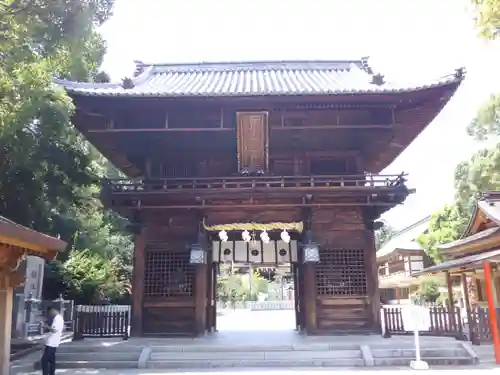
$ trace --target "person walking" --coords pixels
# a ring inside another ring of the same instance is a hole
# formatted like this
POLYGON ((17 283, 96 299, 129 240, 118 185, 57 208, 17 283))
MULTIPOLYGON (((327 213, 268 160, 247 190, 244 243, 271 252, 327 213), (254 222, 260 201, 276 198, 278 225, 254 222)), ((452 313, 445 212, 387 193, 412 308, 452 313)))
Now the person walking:
POLYGON ((41 359, 42 375, 55 375, 56 365, 56 351, 60 343, 62 334, 64 327, 64 319, 54 307, 50 306, 46 309, 50 319, 46 327, 48 329, 49 333, 45 340, 45 346, 43 354, 41 359))

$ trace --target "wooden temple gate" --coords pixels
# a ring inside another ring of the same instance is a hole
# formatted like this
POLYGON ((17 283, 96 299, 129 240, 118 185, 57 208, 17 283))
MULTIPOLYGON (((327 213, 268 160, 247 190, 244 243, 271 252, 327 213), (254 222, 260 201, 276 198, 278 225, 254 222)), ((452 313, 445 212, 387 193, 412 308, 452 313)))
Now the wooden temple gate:
POLYGON ((132 335, 200 335, 216 327, 215 290, 217 264, 236 254, 247 263, 266 264, 283 262, 287 248, 282 242, 281 234, 285 228, 296 252, 295 258, 288 260, 294 269, 297 325, 307 333, 380 331, 380 313, 374 240, 377 217, 401 202, 412 192, 405 187, 405 174, 389 176, 378 175, 427 125, 441 110, 463 79, 463 72, 459 71, 429 86, 411 87, 386 85, 382 76, 373 72, 366 59, 352 61, 325 61, 192 64, 182 65, 137 65, 137 77, 127 80, 127 85, 111 84, 82 85, 74 82, 56 81, 71 94, 77 109, 73 122, 97 148, 127 175, 128 179, 108 181, 102 191, 102 202, 131 220, 135 236, 132 319, 132 335))

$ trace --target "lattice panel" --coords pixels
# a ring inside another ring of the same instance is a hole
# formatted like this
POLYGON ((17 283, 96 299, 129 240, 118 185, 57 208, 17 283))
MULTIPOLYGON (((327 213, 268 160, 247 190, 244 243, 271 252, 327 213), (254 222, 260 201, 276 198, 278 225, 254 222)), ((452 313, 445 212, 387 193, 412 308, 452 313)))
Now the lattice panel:
POLYGON ((193 266, 189 264, 189 252, 170 252, 163 249, 148 249, 146 252, 146 261, 144 287, 144 295, 147 297, 187 297, 193 295, 194 270, 193 266))
POLYGON ((364 254, 364 250, 360 249, 332 249, 327 251, 321 252, 320 258, 321 260, 316 269, 316 279, 317 291, 319 295, 334 296, 365 296, 367 292, 364 254))

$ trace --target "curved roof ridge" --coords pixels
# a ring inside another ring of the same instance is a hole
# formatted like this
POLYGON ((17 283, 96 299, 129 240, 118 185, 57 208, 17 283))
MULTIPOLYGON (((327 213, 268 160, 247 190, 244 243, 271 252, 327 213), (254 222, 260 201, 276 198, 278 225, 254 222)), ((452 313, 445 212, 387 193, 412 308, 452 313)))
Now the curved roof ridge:
POLYGON ((394 236, 398 236, 408 232, 409 231, 414 228, 424 224, 425 223, 430 221, 432 216, 433 215, 428 215, 423 218, 413 223, 402 229, 394 234, 394 236))
POLYGON ((463 239, 470 236, 472 230, 478 214, 480 210, 491 220, 495 222, 500 225, 500 217, 498 217, 488 210, 486 205, 490 205, 491 203, 500 202, 500 191, 492 191, 488 190, 480 193, 477 198, 467 226, 459 238, 463 239))
POLYGON ((404 250, 418 250, 423 249, 417 241, 418 237, 428 229, 427 226, 424 230, 423 226, 429 222, 431 218, 431 214, 412 224, 395 233, 391 239, 383 246, 376 252, 377 259, 392 253, 397 249, 404 250))
POLYGON ((188 71, 207 70, 243 70, 247 69, 256 70, 268 70, 303 69, 308 68, 316 70, 347 70, 353 65, 361 69, 366 71, 366 64, 363 59, 334 60, 310 59, 293 59, 289 60, 260 60, 238 61, 212 61, 164 63, 145 63, 141 61, 135 61, 136 65, 136 69, 144 69, 152 66, 156 72, 163 71, 171 71, 184 70, 188 71))

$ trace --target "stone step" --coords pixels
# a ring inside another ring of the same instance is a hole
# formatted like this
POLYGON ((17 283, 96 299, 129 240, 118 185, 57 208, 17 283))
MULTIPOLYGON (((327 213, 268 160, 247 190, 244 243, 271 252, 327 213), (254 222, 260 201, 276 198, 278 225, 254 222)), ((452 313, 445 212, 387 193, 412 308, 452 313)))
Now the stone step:
POLYGON ((308 344, 274 345, 209 345, 191 344, 181 345, 165 345, 161 346, 157 345, 152 345, 151 348, 153 352, 200 352, 211 353, 222 352, 226 353, 231 352, 279 352, 302 351, 319 351, 342 350, 359 350, 359 345, 326 344, 322 343, 306 343, 308 344))
POLYGON ((65 345, 60 345, 57 350, 57 354, 66 353, 79 353, 83 352, 92 353, 104 353, 102 352, 111 353, 140 353, 144 346, 123 345, 111 345, 107 346, 97 345, 87 345, 81 344, 69 343, 65 345))
MULTIPOLYGON (((471 357, 465 356, 461 356, 459 357, 422 357, 422 360, 426 362, 431 366, 446 365, 451 365, 455 366, 464 365, 475 365, 474 361, 471 357)), ((374 362, 375 366, 408 366, 411 361, 415 360, 415 357, 391 357, 387 358, 374 358, 374 362)))
MULTIPOLYGON (((457 347, 455 348, 423 348, 419 351, 422 357, 454 357, 467 356, 467 352, 462 348, 457 347)), ((372 348, 371 350, 373 358, 399 358, 401 357, 406 358, 411 357, 415 357, 416 353, 415 349, 397 349, 393 348, 379 349, 372 348)))
POLYGON ((267 352, 263 351, 259 352, 213 352, 209 353, 197 352, 185 352, 181 353, 167 352, 160 352, 153 350, 150 357, 150 361, 182 361, 203 360, 208 362, 222 360, 274 360, 305 360, 338 359, 361 359, 361 350, 341 350, 319 351, 271 351, 267 352))
POLYGON ((64 353, 57 353, 57 359, 61 361, 70 361, 74 362, 83 361, 105 360, 112 361, 138 361, 141 352, 108 352, 104 351, 100 353, 98 352, 94 352, 78 351, 80 352, 64 353))
POLYGON ((359 358, 339 358, 335 359, 297 359, 293 360, 267 359, 255 359, 247 360, 233 359, 209 361, 205 360, 196 360, 184 361, 180 360, 158 361, 149 361, 147 365, 148 369, 193 369, 228 368, 256 368, 263 367, 267 368, 272 367, 288 368, 301 367, 361 367, 365 366, 364 360, 359 358))
POLYGON ((138 369, 138 361, 124 361, 102 360, 80 361, 64 361, 58 359, 57 364, 58 369, 138 369))

